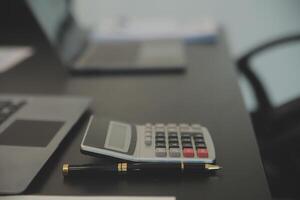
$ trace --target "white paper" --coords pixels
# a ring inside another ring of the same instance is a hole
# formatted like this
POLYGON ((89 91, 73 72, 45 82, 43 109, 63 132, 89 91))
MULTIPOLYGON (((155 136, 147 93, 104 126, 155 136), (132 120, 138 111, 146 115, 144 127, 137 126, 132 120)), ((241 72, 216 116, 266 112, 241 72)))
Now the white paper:
POLYGON ((23 61, 33 55, 34 51, 33 52, 33 48, 24 46, 0 46, 0 73, 4 72, 10 69, 15 66, 19 63, 23 61))
POLYGON ((18 195, 14 196, 6 196, 0 197, 1 200, 175 200, 175 197, 166 197, 152 196, 154 197, 148 196, 56 196, 38 195, 18 195))

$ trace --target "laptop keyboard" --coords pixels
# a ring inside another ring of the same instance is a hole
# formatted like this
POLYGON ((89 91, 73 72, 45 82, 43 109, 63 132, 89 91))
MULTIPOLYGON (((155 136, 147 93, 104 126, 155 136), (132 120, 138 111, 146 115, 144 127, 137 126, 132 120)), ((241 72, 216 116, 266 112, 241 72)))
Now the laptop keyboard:
POLYGON ((24 101, 14 102, 16 101, 4 101, 0 100, 0 125, 6 120, 13 114, 17 111, 23 106, 24 106, 26 102, 24 101))

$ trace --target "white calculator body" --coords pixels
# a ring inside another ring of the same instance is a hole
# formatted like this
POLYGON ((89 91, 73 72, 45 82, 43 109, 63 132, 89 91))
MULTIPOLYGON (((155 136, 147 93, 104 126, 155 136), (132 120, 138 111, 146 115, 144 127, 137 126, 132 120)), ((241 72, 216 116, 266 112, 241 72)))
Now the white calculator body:
POLYGON ((81 151, 84 153, 90 154, 98 156, 103 155, 130 161, 143 162, 183 162, 206 163, 213 163, 216 158, 214 145, 211 137, 207 129, 203 126, 199 124, 163 124, 159 123, 153 124, 148 123, 144 125, 134 125, 122 122, 95 118, 92 116, 89 121, 84 137, 81 144, 81 151))

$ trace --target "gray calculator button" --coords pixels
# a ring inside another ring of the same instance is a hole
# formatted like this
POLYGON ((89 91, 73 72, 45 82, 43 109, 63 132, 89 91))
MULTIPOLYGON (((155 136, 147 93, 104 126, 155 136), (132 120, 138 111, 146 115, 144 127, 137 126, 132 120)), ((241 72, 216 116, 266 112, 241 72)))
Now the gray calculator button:
POLYGON ((202 133, 198 133, 194 135, 194 138, 203 138, 203 134, 202 133))
POLYGON ((156 137, 165 137, 165 133, 163 132, 156 132, 155 136, 156 134, 156 137))
POLYGON ((152 143, 152 137, 150 136, 151 137, 147 136, 145 138, 145 144, 147 145, 151 145, 152 143))
POLYGON ((155 155, 158 157, 166 157, 167 153, 165 148, 156 148, 155 151, 155 155))
POLYGON ((181 138, 191 138, 191 134, 189 133, 184 132, 182 133, 181 134, 181 138))
POLYGON ((150 132, 152 132, 152 127, 145 127, 145 131, 150 132))
POLYGON ((157 147, 155 148, 165 148, 166 147, 166 143, 164 142, 156 142, 155 146, 157 147))
POLYGON ((165 129, 160 127, 156 127, 155 130, 157 132, 164 132, 165 130, 165 129))
POLYGON ((188 143, 182 143, 182 147, 185 148, 193 148, 193 147, 192 143, 186 142, 188 143))
POLYGON ((146 131, 145 136, 152 137, 152 132, 147 132, 146 131))
POLYGON ((169 135, 168 138, 169 143, 179 142, 178 136, 176 135, 169 135))
POLYGON ((160 123, 159 124, 155 124, 156 127, 159 128, 164 128, 164 124, 160 123))
POLYGON ((204 138, 194 138, 195 143, 204 143, 204 141, 205 143, 204 138))
POLYGON ((168 130, 167 128, 168 132, 177 132, 177 128, 168 128, 168 130))
POLYGON ((177 139, 177 132, 169 132, 168 135, 168 137, 176 137, 177 139))
POLYGON ((179 143, 177 142, 171 142, 170 144, 169 142, 169 146, 170 150, 172 148, 179 148, 179 143))
POLYGON ((181 156, 181 152, 179 148, 171 148, 169 151, 170 158, 171 157, 180 157, 181 156))
POLYGON ((190 130, 190 128, 188 127, 180 127, 180 132, 189 132, 190 130))
POLYGON ((168 126, 166 127, 171 128, 176 128, 177 125, 174 123, 170 123, 166 125, 168 126))
POLYGON ((156 137, 156 142, 165 142, 165 137, 156 137))
POLYGON ((169 137, 168 139, 169 143, 176 142, 178 142, 178 138, 177 137, 175 138, 176 137, 172 138, 169 137))
POLYGON ((190 143, 192 141, 191 138, 181 138, 181 142, 184 143, 190 143))
POLYGON ((197 129, 197 130, 201 129, 201 125, 199 124, 193 124, 191 125, 193 129, 197 129))
POLYGON ((152 127, 152 124, 150 123, 146 123, 145 126, 148 127, 152 127))
POLYGON ((204 143, 195 143, 195 147, 198 149, 199 148, 206 148, 206 144, 204 143))

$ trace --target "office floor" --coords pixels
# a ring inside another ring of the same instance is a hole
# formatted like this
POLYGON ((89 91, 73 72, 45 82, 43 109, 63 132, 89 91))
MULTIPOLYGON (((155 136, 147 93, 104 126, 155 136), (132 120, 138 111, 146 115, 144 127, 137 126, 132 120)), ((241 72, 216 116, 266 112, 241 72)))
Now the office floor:
MULTIPOLYGON (((81 13, 84 13, 84 18, 90 25, 95 24, 100 17, 118 15, 148 17, 172 17, 180 19, 212 18, 225 27, 231 48, 232 58, 235 59, 247 52, 249 49, 266 41, 290 34, 300 32, 300 1, 296 0, 267 0, 263 1, 257 0, 229 0, 225 1, 211 0, 143 0, 125 0, 121 1, 115 0, 89 0, 76 2, 75 9, 80 9, 81 13)), ((277 105, 283 103, 288 100, 300 95, 300 80, 297 75, 300 74, 299 62, 300 52, 300 43, 290 48, 285 48, 261 57, 255 61, 256 69, 265 81, 267 88, 271 91, 270 94, 273 103, 277 105)), ((243 78, 241 78, 240 83, 248 110, 254 109, 256 105, 251 95, 251 91, 243 78)))

